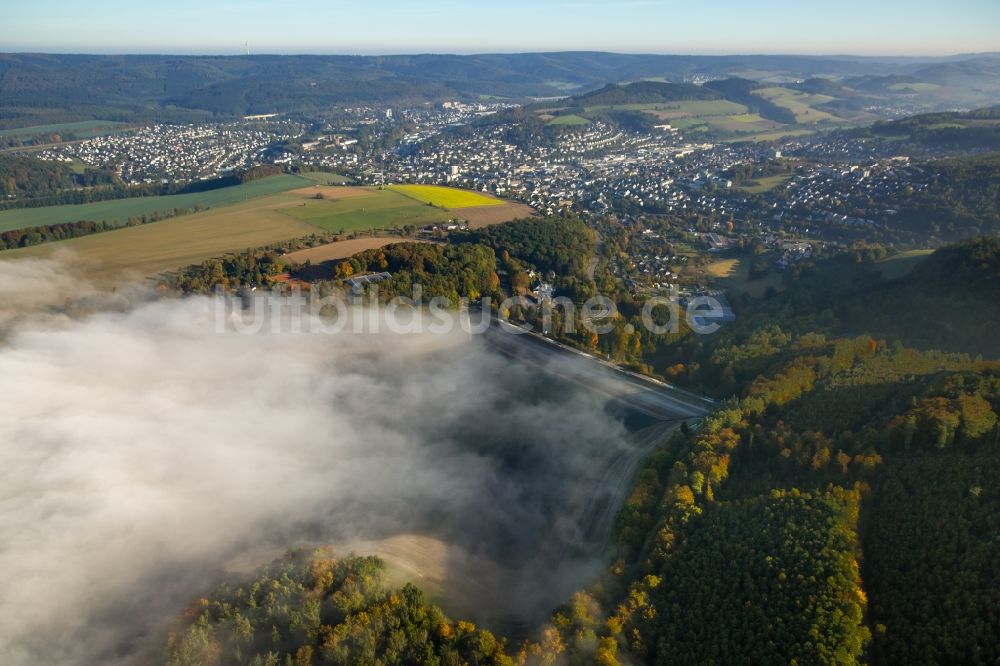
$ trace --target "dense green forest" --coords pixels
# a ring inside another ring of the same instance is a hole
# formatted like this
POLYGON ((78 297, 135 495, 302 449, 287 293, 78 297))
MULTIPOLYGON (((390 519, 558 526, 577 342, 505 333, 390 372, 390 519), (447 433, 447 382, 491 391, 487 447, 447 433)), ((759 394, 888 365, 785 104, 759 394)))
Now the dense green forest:
POLYGON ((391 277, 370 288, 377 289, 380 300, 387 301, 397 297, 414 298, 414 287, 418 285, 423 299, 443 298, 453 306, 458 306, 461 298, 475 303, 485 296, 500 299, 499 282, 494 254, 482 245, 466 243, 447 245, 423 243, 400 243, 381 248, 364 251, 339 264, 335 275, 341 279, 368 272, 388 272, 391 277))
POLYGON ((858 588, 859 576, 855 559, 857 499, 849 493, 803 494, 796 491, 775 491, 770 495, 723 504, 690 521, 690 536, 661 570, 651 600, 657 614, 643 625, 651 644, 645 660, 657 664, 793 664, 852 663, 861 655, 869 634, 862 624, 863 598, 858 588))
POLYGON ((989 483, 999 463, 997 413, 1000 409, 1000 363, 977 361, 965 356, 911 350, 866 337, 834 340, 810 333, 774 340, 768 362, 750 356, 747 361, 763 368, 697 430, 682 434, 649 460, 616 524, 623 557, 595 593, 611 612, 603 624, 606 635, 651 663, 829 663, 854 663, 877 656, 882 663, 992 663, 996 658, 1000 616, 994 612, 999 573, 987 563, 997 556, 995 509, 998 496, 989 483))
POLYGON ((274 248, 248 250, 219 258, 211 259, 199 264, 188 266, 172 274, 165 276, 162 282, 165 286, 183 293, 196 294, 209 294, 217 287, 227 291, 240 288, 272 286, 272 278, 286 270, 286 263, 274 248))
POLYGON ((568 102, 575 106, 597 106, 657 103, 690 100, 704 100, 719 99, 720 95, 710 89, 692 84, 682 84, 651 81, 639 81, 623 85, 611 84, 591 92, 571 98, 568 102))
MULTIPOLYGON (((965 238, 980 234, 1000 234, 1000 153, 995 152, 982 155, 930 162, 923 166, 931 176, 928 187, 920 190, 901 202, 898 214, 891 224, 917 233, 919 237, 965 238)), ((1000 138, 1000 122, 996 130, 1000 138)))
POLYGON ((480 243, 494 250, 502 261, 506 262, 511 256, 529 264, 535 269, 546 273, 550 271, 562 275, 580 275, 586 268, 586 264, 594 252, 595 240, 593 232, 577 217, 529 218, 501 225, 494 225, 470 233, 465 237, 471 242, 480 243))
MULTIPOLYGON (((0 155, 0 204, 7 204, 10 199, 19 198, 43 198, 52 196, 67 190, 94 186, 115 184, 117 179, 112 172, 89 168, 77 170, 71 164, 20 156, 0 155)), ((76 203, 68 201, 60 203, 76 203)))
POLYGON ((220 586, 211 597, 198 600, 185 615, 185 622, 168 638, 164 662, 171 666, 286 666, 304 666, 312 664, 448 665, 453 664, 505 665, 514 663, 504 652, 504 643, 468 622, 451 622, 438 608, 426 602, 421 592, 410 584, 400 589, 389 589, 384 582, 384 566, 376 557, 337 558, 330 550, 292 552, 263 571, 257 578, 238 584, 220 586))
POLYGON ((1000 150, 1000 106, 965 112, 950 112, 923 114, 892 121, 878 122, 868 128, 851 130, 848 135, 907 142, 915 145, 947 150, 964 151, 1000 150))
POLYGON ((997 638, 1000 627, 1000 583, 996 574, 997 537, 1000 533, 1000 495, 994 490, 1000 486, 1000 458, 994 449, 967 454, 948 452, 918 456, 897 461, 888 470, 875 498, 878 511, 873 514, 869 530, 864 573, 871 600, 870 612, 873 631, 878 639, 872 648, 873 663, 996 663, 1000 656, 997 638))

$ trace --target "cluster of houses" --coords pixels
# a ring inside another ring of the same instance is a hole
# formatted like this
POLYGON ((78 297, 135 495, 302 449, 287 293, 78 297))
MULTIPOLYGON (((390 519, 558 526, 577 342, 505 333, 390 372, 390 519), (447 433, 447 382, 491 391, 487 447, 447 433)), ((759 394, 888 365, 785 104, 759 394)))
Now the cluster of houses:
POLYGON ((911 166, 906 160, 884 159, 862 164, 811 165, 802 169, 789 183, 782 195, 780 207, 773 215, 774 222, 804 221, 815 227, 830 225, 854 227, 872 226, 896 213, 895 205, 927 186, 927 177, 919 167, 911 166))
POLYGON ((305 128, 296 122, 266 119, 262 121, 196 125, 171 125, 159 124, 64 145, 36 153, 35 158, 58 160, 76 159, 93 166, 113 170, 125 183, 153 183, 175 181, 180 182, 217 177, 233 171, 272 161, 266 154, 274 144, 300 136, 305 128))
POLYGON ((810 258, 813 253, 813 248, 812 244, 804 242, 791 242, 782 244, 781 249, 781 255, 775 260, 775 264, 780 270, 784 270, 797 263, 810 258))

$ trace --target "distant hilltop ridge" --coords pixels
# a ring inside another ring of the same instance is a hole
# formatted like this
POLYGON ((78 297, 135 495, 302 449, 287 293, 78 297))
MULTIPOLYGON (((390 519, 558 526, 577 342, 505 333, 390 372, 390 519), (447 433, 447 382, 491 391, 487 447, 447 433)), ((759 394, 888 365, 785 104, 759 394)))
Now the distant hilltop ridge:
POLYGON ((191 56, 183 55, 81 55, 0 53, 0 117, 4 127, 25 127, 60 110, 65 117, 117 120, 188 120, 209 117, 238 117, 278 112, 310 112, 344 104, 408 104, 454 99, 473 100, 486 95, 514 100, 581 95, 610 84, 655 80, 681 85, 694 95, 692 84, 736 77, 774 85, 812 80, 815 87, 835 86, 816 79, 844 81, 861 90, 870 79, 880 94, 932 95, 935 90, 946 89, 953 106, 980 107, 1000 102, 1000 54, 920 58, 778 55, 716 56, 622 54, 593 52, 509 54, 356 56, 280 55, 191 56))

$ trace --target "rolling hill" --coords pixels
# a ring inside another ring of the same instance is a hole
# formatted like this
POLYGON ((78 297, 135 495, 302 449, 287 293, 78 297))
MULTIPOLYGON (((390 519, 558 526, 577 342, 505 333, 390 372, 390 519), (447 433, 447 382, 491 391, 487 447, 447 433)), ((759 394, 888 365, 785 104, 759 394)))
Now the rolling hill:
POLYGON ((993 55, 919 59, 766 55, 748 56, 691 56, 566 52, 468 55, 331 56, 296 55, 212 56, 0 54, 0 129, 85 120, 189 120, 273 112, 311 112, 346 103, 391 104, 486 96, 520 99, 585 93, 613 82, 665 79, 674 82, 751 76, 772 85, 819 77, 830 78, 908 76, 949 88, 962 93, 962 103, 980 106, 998 101, 996 83, 1000 57, 993 55))

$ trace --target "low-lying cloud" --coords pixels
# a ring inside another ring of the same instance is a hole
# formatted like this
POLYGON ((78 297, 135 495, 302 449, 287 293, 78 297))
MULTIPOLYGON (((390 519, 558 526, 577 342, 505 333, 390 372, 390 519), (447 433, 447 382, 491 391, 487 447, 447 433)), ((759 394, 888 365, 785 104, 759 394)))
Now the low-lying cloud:
MULTIPOLYGON (((50 307, 28 309, 6 323, 0 346, 0 664, 133 663, 162 642, 162 631, 194 597, 208 593, 233 560, 251 561, 302 543, 358 543, 414 534, 448 544, 446 568, 486 561, 509 577, 499 586, 481 580, 480 619, 532 616, 585 579, 567 554, 578 545, 580 518, 609 459, 626 444, 623 426, 605 411, 604 400, 550 380, 495 353, 458 330, 448 336, 339 333, 334 335, 216 332, 215 303, 209 298, 154 301, 55 321, 50 307), (548 585, 551 594, 528 594, 548 585)), ((20 286, 55 294, 73 284, 52 267, 36 264, 20 286)), ((7 270, 8 290, 16 276, 7 270)))

